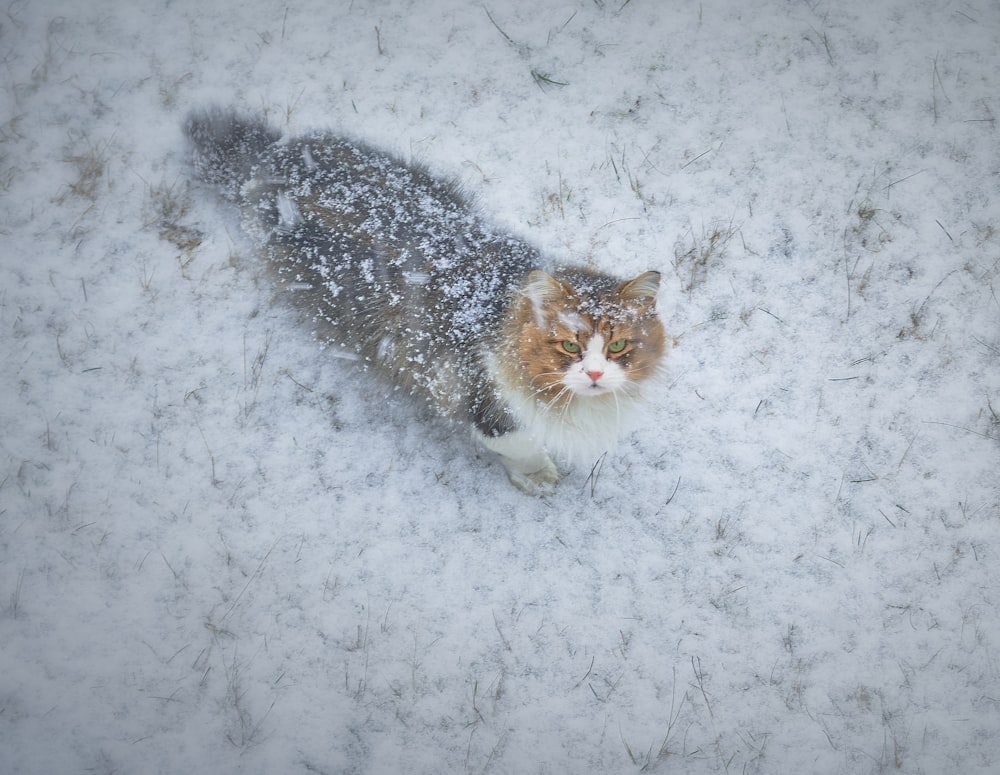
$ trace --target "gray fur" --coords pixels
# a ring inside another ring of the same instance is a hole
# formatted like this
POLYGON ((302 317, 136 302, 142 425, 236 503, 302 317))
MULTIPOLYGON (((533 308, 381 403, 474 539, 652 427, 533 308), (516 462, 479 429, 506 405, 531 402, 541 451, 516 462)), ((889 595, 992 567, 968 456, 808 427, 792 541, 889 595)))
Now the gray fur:
POLYGON ((487 437, 507 433, 516 425, 488 371, 485 357, 498 333, 506 305, 529 272, 543 263, 535 248, 486 224, 455 186, 432 177, 425 169, 359 143, 329 134, 313 134, 284 142, 261 121, 218 109, 192 114, 184 126, 194 148, 194 169, 202 179, 217 186, 240 206, 245 227, 276 267, 295 304, 317 319, 323 338, 358 355, 362 361, 451 418, 471 421, 487 437))

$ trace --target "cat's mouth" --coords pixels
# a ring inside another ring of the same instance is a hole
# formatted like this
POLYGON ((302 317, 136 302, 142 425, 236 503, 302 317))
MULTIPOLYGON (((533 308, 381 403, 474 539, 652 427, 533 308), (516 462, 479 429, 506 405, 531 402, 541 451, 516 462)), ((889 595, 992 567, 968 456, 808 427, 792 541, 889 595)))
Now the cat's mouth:
POLYGON ((589 381, 585 388, 585 392, 590 395, 598 395, 610 391, 611 388, 604 379, 606 373, 602 370, 598 371, 585 371, 585 374, 589 381))
POLYGON ((592 397, 605 394, 611 392, 611 388, 603 384, 596 382, 591 382, 590 384, 585 386, 576 388, 574 391, 577 395, 592 397))

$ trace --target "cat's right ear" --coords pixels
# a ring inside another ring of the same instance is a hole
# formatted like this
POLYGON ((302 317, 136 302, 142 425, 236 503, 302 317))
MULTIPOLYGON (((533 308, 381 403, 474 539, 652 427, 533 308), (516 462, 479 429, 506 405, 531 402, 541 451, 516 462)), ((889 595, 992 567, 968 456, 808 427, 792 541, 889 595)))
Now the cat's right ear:
POLYGON ((534 305, 544 305, 565 294, 565 289, 560 282, 546 272, 537 269, 530 272, 524 287, 524 292, 534 305))
POLYGON ((566 294, 566 290, 558 280, 541 270, 535 270, 530 272, 525 282, 522 292, 529 301, 535 324, 540 329, 546 328, 547 312, 554 302, 566 294))

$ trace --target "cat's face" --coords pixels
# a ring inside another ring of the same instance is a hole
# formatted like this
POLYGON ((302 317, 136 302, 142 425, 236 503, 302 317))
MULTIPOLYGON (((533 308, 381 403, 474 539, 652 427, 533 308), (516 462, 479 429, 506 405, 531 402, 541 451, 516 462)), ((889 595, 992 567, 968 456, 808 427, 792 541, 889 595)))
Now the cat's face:
POLYGON ((659 284, 659 273, 647 272, 625 283, 607 275, 580 270, 574 270, 554 277, 538 270, 530 274, 518 300, 508 333, 516 352, 519 386, 547 407, 557 407, 567 403, 628 392, 655 373, 665 352, 665 333, 655 308, 655 299, 659 284))

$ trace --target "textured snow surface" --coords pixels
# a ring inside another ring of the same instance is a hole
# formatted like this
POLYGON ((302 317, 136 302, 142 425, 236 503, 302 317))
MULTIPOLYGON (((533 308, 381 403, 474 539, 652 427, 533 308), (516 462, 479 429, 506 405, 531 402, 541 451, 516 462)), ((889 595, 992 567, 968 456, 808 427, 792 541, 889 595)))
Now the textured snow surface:
POLYGON ((993 0, 946 2, 615 1, 537 2, 150 2, 13 0, 0 15, 0 669, 0 772, 503 773, 990 773, 1000 759, 1000 100, 1000 6, 993 0), (290 135, 329 129, 419 161, 473 194, 488 217, 553 257, 628 276, 662 270, 661 310, 677 342, 639 430, 597 462, 570 472, 553 497, 532 500, 513 489, 496 462, 316 341, 280 304, 233 215, 189 181, 181 123, 190 110, 213 102, 256 112, 290 135))

